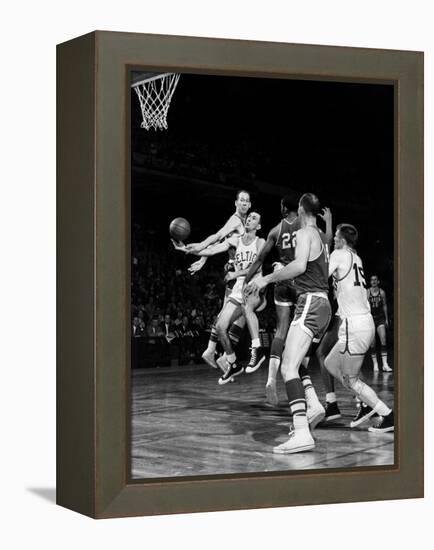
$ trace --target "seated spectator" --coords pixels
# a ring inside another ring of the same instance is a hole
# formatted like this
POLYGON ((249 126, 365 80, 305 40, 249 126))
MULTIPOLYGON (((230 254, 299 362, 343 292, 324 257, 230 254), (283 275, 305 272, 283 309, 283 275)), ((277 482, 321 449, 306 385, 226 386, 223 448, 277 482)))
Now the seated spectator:
POLYGON ((167 341, 170 342, 175 338, 175 332, 174 334, 175 328, 171 319, 170 314, 166 313, 164 317, 164 321, 163 322, 160 326, 161 330, 162 330, 167 341))
POLYGON ((174 326, 176 329, 180 328, 182 324, 182 320, 183 316, 182 311, 178 310, 176 318, 174 321, 174 326))
POLYGON ((132 336, 135 337, 141 337, 146 335, 146 329, 144 321, 139 316, 135 316, 133 319, 132 336))
POLYGON ((148 343, 152 345, 157 343, 156 337, 157 338, 165 335, 163 331, 159 325, 158 319, 157 317, 153 317, 150 323, 147 328, 147 336, 150 338, 148 343))

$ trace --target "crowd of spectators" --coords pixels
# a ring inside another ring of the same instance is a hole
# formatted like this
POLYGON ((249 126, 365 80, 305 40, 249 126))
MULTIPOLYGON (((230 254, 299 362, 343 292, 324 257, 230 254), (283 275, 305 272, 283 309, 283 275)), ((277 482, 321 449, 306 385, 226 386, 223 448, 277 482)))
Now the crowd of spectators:
MULTIPOLYGON (((132 322, 131 334, 134 346, 138 346, 140 338, 141 354, 146 356, 146 366, 197 363, 201 362, 201 354, 206 345, 211 327, 222 306, 224 293, 223 273, 222 266, 211 263, 192 277, 187 271, 188 261, 184 256, 176 253, 169 241, 163 242, 159 241, 151 228, 145 228, 137 224, 133 227, 131 297, 131 306, 132 322)), ((275 319, 270 304, 260 315, 260 322, 262 330, 273 330, 275 319)))

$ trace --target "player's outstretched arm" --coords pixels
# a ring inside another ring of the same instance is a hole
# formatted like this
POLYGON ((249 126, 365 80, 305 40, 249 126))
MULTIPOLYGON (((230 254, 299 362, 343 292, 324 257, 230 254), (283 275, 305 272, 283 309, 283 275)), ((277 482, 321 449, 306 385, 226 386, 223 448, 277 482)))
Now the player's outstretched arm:
POLYGON ((188 252, 196 255, 204 257, 208 257, 213 256, 220 253, 225 252, 232 246, 236 246, 238 238, 229 238, 220 243, 210 246, 205 249, 198 252, 188 252))
POLYGON ((242 223, 240 219, 235 216, 231 216, 222 228, 214 234, 211 235, 201 242, 199 243, 192 243, 187 245, 188 252, 197 254, 199 252, 225 238, 236 230, 242 223))
POLYGON ((258 277, 249 284, 248 293, 257 292, 269 284, 282 280, 293 279, 305 272, 310 252, 311 240, 311 233, 306 229, 300 229, 297 233, 297 245, 295 255, 295 259, 283 268, 272 273, 264 277, 258 277))
POLYGON ((246 275, 245 282, 245 286, 249 283, 251 279, 258 270, 263 264, 267 256, 271 250, 275 246, 277 239, 278 231, 280 224, 269 232, 267 239, 263 245, 260 249, 258 255, 256 259, 250 267, 246 275))

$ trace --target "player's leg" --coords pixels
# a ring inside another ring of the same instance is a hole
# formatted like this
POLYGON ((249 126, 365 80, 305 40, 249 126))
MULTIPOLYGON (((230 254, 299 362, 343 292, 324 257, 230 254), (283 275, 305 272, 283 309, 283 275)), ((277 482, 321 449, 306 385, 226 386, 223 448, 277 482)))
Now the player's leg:
POLYGON ((267 383, 266 384, 266 401, 273 405, 278 405, 277 386, 277 376, 282 358, 285 341, 287 337, 290 321, 292 320, 294 308, 294 303, 296 300, 295 291, 288 282, 275 283, 274 292, 274 300, 276 312, 276 331, 271 345, 267 383))
POLYGON ((218 318, 226 303, 229 297, 230 293, 230 289, 226 288, 225 293, 222 309, 218 315, 216 320, 211 327, 210 335, 207 347, 201 356, 204 361, 209 365, 214 368, 219 368, 217 363, 215 359, 216 351, 216 347, 219 340, 217 332, 217 324, 218 318))
POLYGON ((380 343, 380 350, 382 361, 382 367, 385 372, 391 372, 392 370, 388 364, 387 357, 387 350, 386 329, 385 324, 382 324, 377 327, 377 332, 379 337, 380 343))
POLYGON ((320 368, 321 376, 326 392, 326 407, 324 420, 327 422, 340 418, 341 414, 338 406, 335 388, 335 379, 327 370, 324 364, 325 359, 337 341, 338 339, 339 317, 335 315, 332 319, 329 328, 320 343, 316 351, 316 355, 320 368))
POLYGON ((228 334, 234 348, 238 345, 242 335, 242 333, 246 325, 246 320, 244 315, 240 312, 236 319, 232 319, 228 333, 228 334))
POLYGON ((305 331, 301 326, 292 324, 289 329, 281 364, 281 372, 284 382, 288 398, 290 410, 292 414, 293 427, 293 431, 289 440, 273 449, 273 453, 286 454, 307 451, 313 449, 315 445, 314 441, 310 433, 307 417, 307 409, 304 389, 303 384, 298 374, 299 367, 311 344, 312 335, 305 331))
POLYGON ((370 348, 371 352, 371 356, 373 367, 374 372, 378 372, 379 368, 377 358, 376 341, 376 337, 374 333, 374 336, 372 340, 370 348))
POLYGON ((318 398, 315 388, 308 370, 308 366, 312 355, 316 353, 319 343, 317 338, 313 339, 305 356, 303 359, 298 372, 304 388, 307 406, 307 416, 310 429, 313 430, 322 421, 325 416, 325 410, 318 398))
POLYGON ((334 376, 361 401, 362 405, 355 419, 351 422, 350 427, 355 427, 366 421, 372 416, 376 414, 386 418, 386 426, 382 431, 393 431, 393 412, 378 397, 373 389, 360 379, 360 372, 365 354, 371 342, 375 330, 371 319, 344 319, 339 332, 339 340, 325 360, 325 365, 329 372, 334 376))
POLYGON ((249 295, 245 298, 245 302, 242 306, 251 337, 251 354, 249 362, 246 368, 246 373, 252 373, 259 369, 259 368, 265 359, 265 353, 261 345, 259 335, 259 322, 256 313, 256 309, 259 307, 263 300, 263 295, 249 295))
POLYGON ((241 310, 240 304, 239 304, 232 300, 228 300, 219 316, 216 327, 218 336, 225 353, 226 368, 227 370, 219 380, 219 384, 224 384, 230 381, 233 377, 242 373, 244 369, 236 363, 236 356, 233 349, 231 341, 228 334, 228 330, 232 317, 241 310))

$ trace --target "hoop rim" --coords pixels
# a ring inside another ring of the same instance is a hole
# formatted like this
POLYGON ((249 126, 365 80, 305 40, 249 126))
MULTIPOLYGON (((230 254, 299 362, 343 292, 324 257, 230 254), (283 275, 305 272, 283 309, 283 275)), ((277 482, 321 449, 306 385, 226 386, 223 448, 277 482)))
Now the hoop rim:
POLYGON ((154 74, 154 76, 151 76, 143 79, 136 82, 131 83, 131 88, 135 88, 143 84, 159 79, 169 76, 179 74, 177 73, 162 73, 158 74, 154 74))

